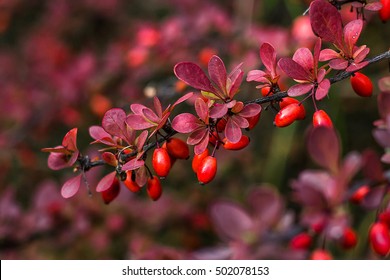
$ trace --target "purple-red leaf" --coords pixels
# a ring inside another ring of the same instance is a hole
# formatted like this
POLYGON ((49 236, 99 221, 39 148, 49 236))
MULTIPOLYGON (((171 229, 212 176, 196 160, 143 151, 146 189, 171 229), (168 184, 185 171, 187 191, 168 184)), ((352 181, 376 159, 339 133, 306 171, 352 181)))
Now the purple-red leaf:
POLYGON ((144 166, 145 162, 136 158, 135 158, 133 159, 132 159, 128 162, 123 165, 122 168, 123 171, 132 170, 138 169, 139 168, 143 166, 144 166))
POLYGON ((208 64, 208 69, 209 75, 211 79, 219 88, 225 94, 226 94, 226 90, 227 74, 225 66, 223 62, 218 56, 214 55, 215 56, 212 56, 208 64))
POLYGON ((276 75, 276 53, 273 47, 273 46, 268 43, 265 43, 261 45, 260 50, 260 57, 262 61, 262 62, 271 75, 274 76, 276 75))
POLYGON ((137 130, 142 130, 150 128, 156 125, 146 120, 143 116, 134 114, 131 114, 127 116, 126 121, 127 125, 131 127, 132 129, 137 130))
POLYGON ((229 99, 233 99, 235 95, 238 91, 242 81, 244 73, 239 67, 241 66, 241 64, 237 67, 235 68, 238 69, 234 71, 229 75, 227 87, 228 95, 231 98, 229 99))
POLYGON ((379 207, 383 200, 383 198, 386 192, 386 187, 385 185, 381 185, 379 186, 374 188, 370 190, 370 191, 363 199, 361 205, 366 208, 371 210, 376 209, 379 207))
POLYGON ((212 222, 215 227, 218 234, 221 238, 228 241, 233 240, 241 240, 245 237, 244 235, 253 229, 253 222, 249 215, 238 205, 232 203, 226 202, 216 202, 211 208, 210 213, 212 222))
POLYGON ((311 52, 308 48, 300 48, 295 51, 295 52, 292 59, 300 65, 307 71, 309 71, 314 68, 313 67, 314 63, 313 56, 311 52))
POLYGON ((61 146, 56 146, 58 147, 48 148, 42 148, 41 151, 44 152, 54 153, 65 154, 70 154, 70 153, 65 147, 61 146))
POLYGON ((92 138, 99 141, 103 139, 108 142, 113 143, 112 136, 108 133, 100 126, 91 126, 89 129, 89 133, 92 138))
POLYGON ((242 110, 241 110, 239 114, 241 117, 248 118, 258 115, 261 112, 262 108, 259 104, 246 104, 242 110))
POLYGON ((214 92, 216 91, 209 79, 205 74, 201 68, 197 65, 191 62, 183 62, 176 64, 174 68, 174 72, 178 79, 183 81, 192 87, 198 89, 209 92, 214 92))
POLYGON ((340 146, 338 137, 334 129, 323 126, 319 126, 312 129, 309 135, 308 142, 308 151, 313 160, 318 164, 323 167, 333 172, 337 171, 339 166, 340 146))
POLYGON ((162 114, 163 112, 161 103, 158 97, 156 95, 153 100, 154 102, 154 107, 157 115, 160 119, 162 116, 162 114))
POLYGON ((98 192, 102 192, 110 188, 112 185, 114 181, 116 174, 115 170, 114 172, 112 172, 103 177, 99 182, 96 188, 97 193, 98 192))
POLYGON ((365 150, 363 154, 363 168, 362 168, 364 176, 374 182, 381 182, 384 178, 383 170, 382 165, 378 156, 375 151, 371 150, 365 150))
POLYGON ((287 92, 289 96, 294 97, 302 95, 307 93, 311 90, 313 89, 314 85, 310 83, 304 83, 300 84, 297 84, 289 88, 287 92))
POLYGON ((332 43, 336 45, 339 49, 343 49, 342 31, 342 20, 341 16, 336 7, 335 7, 327 1, 320 0, 316 0, 311 3, 309 12, 311 25, 314 33, 319 37, 324 40, 332 43))
POLYGON ((333 59, 329 62, 329 66, 333 69, 338 70, 342 70, 347 68, 348 66, 348 61, 344 59, 338 58, 334 59, 333 59))
POLYGON ((195 145, 199 143, 209 132, 208 133, 208 129, 202 128, 201 128, 192 132, 189 136, 187 140, 187 144, 191 145, 195 145))
POLYGON ((199 127, 198 118, 193 115, 189 113, 183 113, 178 115, 173 119, 172 124, 173 129, 181 133, 189 133, 193 131, 199 127))
POLYGON ((226 103, 215 103, 213 107, 211 108, 210 113, 210 117, 213 118, 221 118, 226 115, 228 111, 228 107, 226 103))
POLYGON ((48 157, 48 167, 53 170, 60 170, 69 167, 67 154, 62 153, 58 153, 52 152, 54 153, 50 153, 48 157))
POLYGON ((176 105, 177 105, 187 100, 193 96, 193 92, 190 92, 186 94, 181 97, 172 105, 170 110, 172 111, 176 105))
POLYGON ((102 126, 106 132, 107 132, 112 135, 122 138, 125 134, 126 127, 125 122, 126 118, 126 114, 123 109, 119 108, 113 108, 106 112, 103 118, 102 122, 102 126))
POLYGON ((208 131, 203 138, 201 140, 194 148, 194 153, 198 155, 202 153, 206 150, 209 143, 209 136, 208 131))
POLYGON ((148 131, 142 131, 138 137, 137 138, 135 142, 135 143, 137 147, 137 149, 139 152, 142 151, 143 148, 147 139, 148 135, 148 131))
POLYGON ((353 49, 359 37, 363 27, 363 22, 360 18, 356 20, 350 21, 344 28, 344 32, 345 50, 349 56, 349 54, 353 55, 353 49))
POLYGON ((102 155, 102 159, 108 164, 115 167, 117 166, 118 162, 116 157, 113 153, 109 152, 104 152, 102 155))
POLYGON ((379 2, 375 2, 371 3, 367 3, 364 7, 365 10, 374 11, 380 11, 378 10, 382 9, 383 5, 379 2))
POLYGON ((142 110, 146 108, 147 108, 147 107, 141 104, 135 103, 130 105, 130 108, 133 113, 137 115, 142 115, 142 110))
POLYGON ((82 176, 82 174, 80 174, 76 176, 71 178, 64 183, 61 189, 61 193, 62 197, 67 198, 69 198, 75 195, 79 189, 81 184, 82 176))
POLYGON ((251 81, 263 82, 264 83, 268 82, 268 79, 264 77, 268 75, 267 73, 261 70, 252 70, 248 72, 247 79, 246 79, 248 82, 251 81))
POLYGON ((201 98, 197 98, 195 101, 195 110, 200 119, 204 121, 204 122, 208 122, 208 113, 209 109, 205 101, 201 98))
POLYGON ((327 96, 329 89, 331 85, 329 80, 328 79, 324 79, 323 81, 319 83, 316 91, 315 96, 316 100, 320 100, 327 96))
POLYGON ((144 108, 142 111, 143 116, 149 121, 154 124, 155 124, 159 123, 160 119, 156 114, 154 111, 149 108, 144 108))
POLYGON ((330 49, 324 49, 320 51, 319 61, 326 61, 337 58, 341 58, 340 57, 339 53, 334 50, 330 49))
POLYGON ((279 67, 291 78, 297 80, 305 81, 309 79, 310 79, 311 74, 304 68, 299 64, 297 62, 290 58, 281 58, 278 62, 279 67))
POLYGON ((78 151, 76 142, 77 138, 77 128, 73 128, 65 135, 62 142, 62 146, 66 148, 67 150, 72 151, 78 151))
POLYGON ((241 127, 234 121, 232 117, 230 117, 227 122, 225 128, 224 133, 225 131, 225 136, 229 141, 233 143, 237 143, 241 138, 242 134, 241 127))

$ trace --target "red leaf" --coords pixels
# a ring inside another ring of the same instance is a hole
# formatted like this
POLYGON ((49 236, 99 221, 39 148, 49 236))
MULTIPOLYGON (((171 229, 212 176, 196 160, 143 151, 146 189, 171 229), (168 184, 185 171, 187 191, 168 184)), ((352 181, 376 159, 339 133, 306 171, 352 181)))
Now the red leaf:
POLYGON ((316 100, 320 100, 327 96, 329 89, 331 85, 329 80, 328 79, 324 79, 323 81, 319 83, 316 91, 315 96, 316 100))
POLYGON ((241 117, 248 118, 258 115, 261 112, 262 108, 259 104, 246 104, 242 110, 241 110, 239 114, 241 117))
POLYGON ((137 130, 142 130, 150 128, 156 125, 146 120, 143 116, 134 114, 131 114, 127 116, 126 121, 126 122, 132 129, 137 130))
POLYGON ((326 41, 330 42, 336 45, 339 49, 343 49, 342 31, 342 21, 341 16, 337 9, 331 4, 327 1, 320 0, 316 0, 311 3, 309 12, 311 25, 314 33, 322 39, 326 41))
POLYGON ((147 108, 147 107, 141 104, 134 103, 136 104, 131 104, 130 107, 131 110, 134 114, 139 115, 143 115, 142 112, 143 109, 147 108))
POLYGON ((147 181, 148 177, 147 168, 144 166, 142 166, 136 170, 136 183, 141 187, 145 185, 147 181))
POLYGON ((66 148, 67 150, 71 151, 75 151, 79 150, 77 148, 76 140, 77 136, 77 128, 74 128, 68 132, 64 137, 62 142, 62 146, 66 148))
POLYGON ((193 92, 190 92, 186 94, 178 99, 172 106, 170 110, 172 111, 175 106, 187 100, 193 96, 193 92))
POLYGON ((371 150, 366 150, 363 154, 363 168, 362 168, 364 176, 374 182, 380 182, 385 179, 384 178, 383 170, 382 165, 378 156, 375 151, 371 150))
POLYGON ((209 92, 214 92, 216 91, 209 79, 205 74, 201 68, 197 65, 191 62, 183 62, 176 64, 174 68, 174 72, 178 79, 182 80, 183 81, 194 88, 209 92))
POLYGON ((310 79, 311 73, 307 72, 305 68, 292 59, 290 58, 281 58, 278 62, 279 67, 291 78, 297 80, 305 81, 309 79, 310 79))
POLYGON ((334 50, 330 49, 322 49, 320 53, 319 61, 326 61, 337 58, 341 58, 340 57, 339 53, 334 50))
POLYGON ((289 88, 287 92, 289 96, 294 97, 302 95, 307 93, 311 90, 313 89, 314 85, 310 83, 301 83, 303 84, 298 84, 293 86, 289 88))
POLYGON ((161 103, 158 97, 156 96, 155 95, 153 102, 154 100, 154 106, 156 113, 160 120, 162 118, 162 114, 163 112, 161 103))
POLYGON ((196 155, 200 155, 202 153, 206 150, 209 143, 209 135, 207 132, 205 135, 197 145, 195 146, 194 151, 196 155))
POLYGON ((374 11, 380 11, 378 10, 382 9, 383 5, 379 2, 375 2, 371 3, 367 3, 364 7, 365 10, 374 11))
POLYGON ((253 229, 254 224, 251 218, 240 206, 233 203, 225 202, 218 202, 211 206, 210 214, 212 222, 215 227, 218 234, 221 238, 228 241, 230 240, 234 240, 238 241, 243 239, 248 232, 253 229))
POLYGON ((348 66, 348 61, 344 59, 340 58, 335 58, 337 59, 334 59, 329 62, 329 66, 333 69, 338 70, 342 70, 347 68, 348 66))
POLYGON ((352 55, 353 53, 353 49, 359 37, 363 27, 363 22, 360 18, 356 20, 350 21, 344 28, 345 51, 347 55, 352 55))
POLYGON ((133 159, 132 159, 128 162, 122 166, 122 170, 125 171, 130 170, 134 170, 139 168, 143 166, 144 166, 145 162, 136 158, 135 158, 133 159))
POLYGON ((113 108, 106 112, 103 118, 102 122, 102 126, 106 132, 107 132, 112 135, 122 138, 124 138, 125 133, 126 129, 125 122, 126 118, 126 114, 123 109, 117 108, 113 108))
POLYGON ((313 69, 314 62, 312 53, 311 52, 308 48, 300 48, 295 51, 295 52, 292 59, 300 65, 309 73, 310 70, 313 69))
MULTIPOLYGON (((225 136, 229 141, 233 143, 237 143, 241 138, 242 134, 241 127, 234 121, 232 117, 230 117, 227 122, 225 128, 225 136)), ((249 126, 249 123, 248 124, 249 126)))
POLYGON ((379 207, 383 200, 383 198, 386 192, 386 187, 385 185, 381 185, 379 186, 374 188, 370 190, 370 191, 363 199, 361 205, 366 208, 371 210, 376 209, 379 207))
POLYGON ((201 98, 197 98, 195 101, 195 110, 200 119, 203 120, 206 124, 208 121, 208 115, 209 109, 207 105, 203 99, 201 98))
POLYGON ((268 43, 265 43, 261 45, 260 50, 260 57, 262 62, 267 69, 271 74, 273 76, 277 75, 276 74, 276 53, 273 47, 273 46, 268 43))
POLYGON ((114 140, 111 135, 106 132, 102 127, 98 126, 91 126, 89 129, 89 133, 92 138, 97 140, 91 143, 96 143, 96 142, 104 144, 110 146, 116 146, 117 143, 114 140))
POLYGON ((116 175, 116 171, 112 172, 103 177, 99 182, 96 188, 97 193, 98 192, 102 192, 110 188, 113 183, 114 180, 116 175))
POLYGON ((102 155, 102 159, 108 164, 112 166, 115 166, 116 167, 118 163, 116 156, 113 153, 109 152, 104 152, 102 155))
POLYGON ((158 124, 160 120, 160 118, 155 114, 157 113, 153 112, 150 108, 144 108, 142 111, 142 115, 150 122, 156 124, 158 124))
POLYGON ((213 118, 221 118, 226 115, 228 111, 228 107, 226 103, 220 104, 222 103, 215 103, 213 107, 211 108, 210 113, 210 117, 213 118))
POLYGON ((148 131, 142 131, 135 141, 136 147, 137 145, 137 149, 140 153, 141 152, 146 142, 148 135, 148 131))
POLYGON ((50 153, 48 159, 48 167, 53 170, 60 170, 69 167, 67 154, 61 153, 50 153))
POLYGON ((183 113, 178 115, 173 119, 172 124, 173 129, 181 133, 189 133, 193 131, 199 127, 200 125, 198 122, 198 118, 193 115, 189 113, 183 113))
POLYGON ((244 73, 240 68, 242 64, 242 63, 236 67, 229 76, 228 79, 227 90, 228 88, 228 96, 231 98, 229 99, 233 99, 235 94, 237 93, 242 81, 244 73))
POLYGON ((324 126, 313 127, 309 135, 308 142, 308 151, 313 160, 318 164, 323 167, 335 173, 338 169, 339 160, 340 152, 340 146, 338 137, 334 129, 329 128, 324 126))
POLYGON ((67 149, 62 146, 56 146, 58 147, 48 148, 42 148, 41 151, 44 152, 54 153, 65 154, 70 154, 70 153, 67 149))
POLYGON ((225 66, 223 62, 218 56, 214 55, 215 56, 212 56, 208 64, 208 69, 209 75, 211 79, 219 88, 225 94, 226 94, 226 90, 227 74, 225 66))
POLYGON ((191 145, 195 145, 199 143, 205 136, 205 135, 209 133, 208 130, 208 129, 201 128, 192 132, 189 136, 187 140, 187 144, 191 145))
POLYGON ((81 184, 82 174, 80 174, 75 177, 73 177, 66 181, 63 185, 61 189, 61 193, 62 197, 67 198, 69 198, 75 195, 79 189, 81 184))

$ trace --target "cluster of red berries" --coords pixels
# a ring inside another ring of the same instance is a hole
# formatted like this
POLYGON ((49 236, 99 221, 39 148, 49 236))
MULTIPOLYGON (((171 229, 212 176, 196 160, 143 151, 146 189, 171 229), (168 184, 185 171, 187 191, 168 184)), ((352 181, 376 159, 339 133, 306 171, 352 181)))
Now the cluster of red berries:
MULTIPOLYGON (((377 221, 372 224, 369 230, 368 240, 371 246, 372 250, 380 256, 385 257, 390 254, 390 209, 387 209, 378 214, 377 221)), ((367 185, 362 185, 354 191, 350 197, 350 201, 355 204, 361 204, 366 196, 370 193, 370 187, 367 185)))
MULTIPOLYGON (((313 246, 315 238, 317 238, 323 229, 323 226, 317 228, 313 227, 313 229, 309 232, 302 232, 296 235, 291 239, 289 243, 289 247, 294 250, 310 250, 313 246)), ((357 244, 358 240, 356 232, 350 227, 345 227, 341 235, 336 241, 339 246, 343 249, 346 250, 354 248, 357 244)), ((329 260, 333 258, 330 252, 325 249, 319 249, 317 248, 312 251, 309 258, 313 260, 329 260)))

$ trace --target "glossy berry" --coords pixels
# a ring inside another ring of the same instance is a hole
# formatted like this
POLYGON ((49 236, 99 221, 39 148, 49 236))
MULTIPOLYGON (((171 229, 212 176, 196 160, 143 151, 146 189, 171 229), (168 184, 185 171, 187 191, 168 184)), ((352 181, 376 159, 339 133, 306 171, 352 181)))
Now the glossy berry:
POLYGON ((312 238, 308 233, 304 232, 303 232, 301 233, 300 233, 295 236, 290 240, 289 247, 295 250, 304 250, 308 249, 311 245, 312 243, 312 238))
POLYGON ((146 187, 148 196, 154 201, 158 200, 161 196, 162 192, 162 188, 160 180, 157 176, 153 176, 152 178, 148 178, 146 187))
POLYGON ((268 96, 272 94, 271 88, 270 86, 266 86, 262 88, 261 89, 261 93, 263 97, 264 97, 268 96))
POLYGON ((351 85, 356 94, 362 97, 369 97, 372 95, 373 91, 373 85, 370 79, 370 78, 363 74, 358 72, 357 72, 352 75, 350 79, 351 85))
POLYGON ((204 161, 202 160, 208 156, 209 156, 209 152, 207 148, 206 150, 201 153, 202 154, 197 155, 195 154, 192 161, 192 168, 195 173, 197 173, 197 171, 201 162, 204 161))
POLYGON ((224 144, 223 145, 224 149, 229 150, 240 150, 244 148, 249 145, 250 140, 248 136, 244 135, 242 135, 239 141, 235 143, 233 143, 227 140, 227 138, 226 137, 223 141, 224 144))
POLYGON ((290 104, 280 110, 276 115, 274 120, 274 124, 279 127, 285 127, 291 124, 300 117, 302 110, 302 105, 294 104, 290 104))
POLYGON ((370 187, 367 185, 362 185, 355 191, 353 193, 350 198, 350 200, 352 203, 359 204, 370 191, 370 187))
POLYGON ((165 147, 167 150, 170 156, 177 159, 188 159, 189 157, 189 148, 187 144, 182 140, 178 138, 173 137, 168 140, 164 143, 163 148, 165 147))
POLYGON ((329 116, 326 112, 322 110, 317 110, 313 115, 313 117, 312 122, 314 127, 324 126, 332 129, 333 125, 332 121, 329 116))
POLYGON ((310 257, 311 260, 332 260, 333 258, 331 254, 326 250, 321 249, 317 249, 313 251, 310 257))
POLYGON ((341 246, 345 249, 350 249, 356 246, 357 242, 357 235, 355 231, 351 228, 348 227, 344 229, 343 234, 340 241, 341 246))
POLYGON ((127 172, 126 170, 126 179, 123 181, 126 187, 132 192, 136 192, 140 191, 141 187, 136 183, 134 174, 132 170, 128 170, 127 172))
POLYGON ((159 177, 166 177, 169 173, 171 166, 171 162, 167 149, 161 148, 156 148, 153 153, 152 164, 154 170, 159 177))
POLYGON ((379 9, 379 15, 380 19, 384 22, 388 21, 390 18, 390 0, 380 0, 382 7, 380 11, 379 9))
MULTIPOLYGON (((298 104, 301 102, 297 100, 297 99, 289 97, 285 97, 279 102, 279 106, 281 110, 282 109, 286 107, 291 104, 298 104)), ((306 116, 306 112, 304 107, 301 103, 300 105, 301 110, 299 114, 298 115, 297 119, 299 120, 303 120, 306 116)))
POLYGON ((215 157, 211 156, 206 156, 200 163, 197 172, 197 177, 200 184, 206 184, 212 181, 214 178, 216 174, 217 170, 217 160, 215 157))
POLYGON ((378 255, 383 256, 387 256, 390 252, 390 238, 389 227, 385 224, 381 222, 375 222, 371 227, 369 231, 369 241, 371 245, 371 247, 378 255))
POLYGON ((261 114, 262 113, 258 113, 257 115, 250 117, 246 118, 249 124, 249 126, 245 129, 248 130, 252 130, 257 124, 260 118, 261 114))
POLYGON ((118 179, 116 177, 113 181, 112 185, 106 190, 102 192, 101 191, 102 198, 105 204, 108 204, 115 199, 118 195, 120 191, 120 184, 118 179))

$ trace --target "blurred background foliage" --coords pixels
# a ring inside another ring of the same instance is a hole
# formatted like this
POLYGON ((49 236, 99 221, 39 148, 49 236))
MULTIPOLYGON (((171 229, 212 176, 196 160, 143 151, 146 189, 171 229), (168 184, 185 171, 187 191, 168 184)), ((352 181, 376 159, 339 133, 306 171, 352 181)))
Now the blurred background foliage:
MULTIPOLYGON (((307 119, 286 128, 276 130, 272 123, 275 113, 271 108, 264 110, 259 125, 250 133, 251 143, 247 149, 237 152, 218 152, 219 169, 216 179, 207 186, 199 186, 191 169, 191 161, 181 161, 176 163, 167 179, 163 181, 164 195, 158 202, 151 202, 144 193, 133 195, 123 188, 119 198, 106 207, 97 192, 90 198, 82 188, 74 199, 66 200, 59 196, 61 184, 71 175, 71 171, 54 172, 47 167, 47 154, 40 152, 40 148, 57 146, 66 132, 75 126, 79 128, 78 147, 85 154, 96 155, 96 147, 87 147, 92 140, 88 134, 88 127, 100 123, 104 112, 112 107, 122 107, 129 113, 129 104, 136 102, 151 104, 151 96, 157 94, 164 104, 171 103, 189 89, 179 89, 172 70, 176 62, 193 61, 205 68, 210 54, 219 54, 230 69, 242 61, 246 72, 261 67, 258 52, 261 43, 268 42, 274 45, 279 57, 291 55, 300 46, 312 46, 313 41, 303 20, 298 21, 310 1, 290 0, 164 0, 101 0, 58 0, 52 1, 30 0, 2 0, 0 7, 0 258, 5 259, 60 259, 191 258, 194 251, 220 243, 209 217, 209 205, 217 199, 226 199, 242 203, 250 190, 265 182, 274 185, 289 202, 290 182, 302 169, 315 166, 306 155, 304 138, 306 129, 310 124, 313 110, 310 102, 306 102, 307 119)), ((344 152, 378 147, 371 136, 372 122, 378 118, 375 97, 368 99, 358 98, 352 91, 348 82, 344 81, 333 86, 329 97, 319 104, 332 118, 341 135, 344 152)), ((387 50, 390 31, 375 15, 367 15, 368 24, 359 41, 371 47, 371 56, 387 50)), ((388 71, 386 61, 363 70, 374 82, 388 71)), ((260 96, 254 84, 243 83, 240 95, 246 101, 260 96)), ((99 177, 105 174, 104 168, 97 168, 91 171, 89 182, 93 187, 99 177)), ((342 14, 346 19, 357 16, 346 7, 342 14)), ((176 113, 192 109, 188 103, 176 108, 176 113)))

